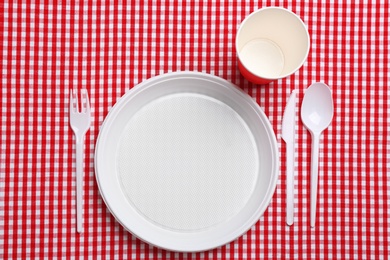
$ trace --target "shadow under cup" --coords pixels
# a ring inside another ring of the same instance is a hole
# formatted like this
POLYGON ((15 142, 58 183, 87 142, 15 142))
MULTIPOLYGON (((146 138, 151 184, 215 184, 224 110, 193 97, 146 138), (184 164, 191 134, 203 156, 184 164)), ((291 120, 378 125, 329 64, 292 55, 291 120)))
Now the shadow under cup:
POLYGON ((248 80, 257 84, 266 84, 272 81, 289 76, 299 69, 305 61, 308 55, 310 47, 310 38, 306 27, 302 20, 296 15, 287 9, 276 7, 267 7, 254 12, 247 17, 241 24, 236 37, 236 49, 238 56, 238 63, 241 74, 248 80))

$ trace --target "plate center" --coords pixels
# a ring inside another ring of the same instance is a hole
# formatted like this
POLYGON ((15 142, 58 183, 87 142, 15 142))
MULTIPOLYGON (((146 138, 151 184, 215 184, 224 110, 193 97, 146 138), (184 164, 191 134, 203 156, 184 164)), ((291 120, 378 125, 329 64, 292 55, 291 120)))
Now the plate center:
POLYGON ((224 103, 211 97, 193 93, 179 93, 165 96, 155 100, 140 109, 129 121, 122 133, 121 141, 117 150, 117 167, 122 190, 130 204, 141 214, 154 223, 164 228, 182 231, 189 231, 205 229, 227 220, 236 214, 245 206, 253 191, 258 177, 259 165, 259 159, 258 152, 253 135, 244 121, 237 112, 224 103))

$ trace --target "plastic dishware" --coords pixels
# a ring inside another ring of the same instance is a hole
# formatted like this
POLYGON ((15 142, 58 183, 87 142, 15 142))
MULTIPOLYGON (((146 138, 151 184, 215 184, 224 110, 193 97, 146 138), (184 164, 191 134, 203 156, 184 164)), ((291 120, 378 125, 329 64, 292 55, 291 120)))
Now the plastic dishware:
POLYGON ((311 134, 312 141, 311 152, 311 164, 310 185, 311 189, 310 194, 310 224, 313 228, 315 224, 316 210, 317 193, 318 179, 319 146, 320 138, 323 131, 328 127, 332 120, 334 111, 331 90, 326 84, 320 83, 314 83, 306 90, 301 107, 301 118, 305 126, 311 134))
POLYGON ((243 76, 250 81, 257 84, 266 84, 272 81, 286 77, 292 74, 302 66, 308 55, 310 48, 310 39, 308 31, 302 20, 290 10, 278 7, 265 7, 254 12, 244 19, 240 26, 236 36, 236 50, 238 57, 238 62, 239 68, 243 76))
POLYGON ((295 121, 296 115, 295 111, 296 103, 296 91, 294 90, 291 94, 285 109, 283 117, 282 125, 282 129, 281 138, 285 141, 286 145, 286 188, 287 192, 286 201, 286 222, 288 225, 292 225, 294 221, 294 173, 295 151, 295 121))
POLYGON ((82 233, 83 231, 83 212, 83 170, 84 148, 84 138, 86 133, 90 127, 91 117, 90 104, 87 90, 82 88, 81 93, 81 103, 78 98, 77 90, 72 90, 70 94, 70 104, 69 108, 70 124, 76 138, 76 203, 77 207, 76 211, 77 217, 77 232, 82 233), (81 108, 79 110, 79 103, 81 104, 81 108))
POLYGON ((209 74, 193 72, 174 72, 154 77, 134 87, 123 96, 108 113, 100 130, 95 151, 95 173, 100 192, 108 208, 119 223, 137 237, 155 246, 169 250, 188 252, 203 251, 223 245, 239 237, 256 223, 269 205, 277 183, 279 171, 279 159, 276 138, 270 122, 256 102, 248 95, 230 82, 209 74))

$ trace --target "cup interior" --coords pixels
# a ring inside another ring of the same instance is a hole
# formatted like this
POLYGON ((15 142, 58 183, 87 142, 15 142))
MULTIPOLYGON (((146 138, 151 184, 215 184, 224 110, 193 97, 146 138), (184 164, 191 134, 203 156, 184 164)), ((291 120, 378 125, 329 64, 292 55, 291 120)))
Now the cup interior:
POLYGON ((243 21, 237 34, 236 45, 238 56, 243 66, 253 74, 263 78, 272 79, 282 78, 291 74, 301 67, 307 57, 310 46, 309 34, 305 25, 299 17, 287 9, 276 7, 267 7, 259 10, 251 14, 243 21))

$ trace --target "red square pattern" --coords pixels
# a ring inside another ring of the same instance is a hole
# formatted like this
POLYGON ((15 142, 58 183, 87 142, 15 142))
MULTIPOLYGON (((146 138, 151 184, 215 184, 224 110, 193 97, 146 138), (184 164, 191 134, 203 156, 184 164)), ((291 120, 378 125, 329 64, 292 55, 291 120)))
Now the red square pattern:
POLYGON ((390 254, 390 175, 390 135, 389 6, 388 1, 293 1, 141 1, 74 1, 6 1, 0 4, 1 131, 0 220, 0 259, 104 258, 123 259, 225 259, 291 258, 386 259, 390 254), (93 160, 95 143, 99 128, 110 108, 130 88, 150 77, 168 72, 181 70, 201 71, 222 77, 242 88, 258 102, 271 121, 278 141, 281 160, 280 176, 275 194, 265 214, 250 231, 228 245, 207 252, 195 253, 174 253, 155 248, 135 238, 116 222, 101 199, 94 176, 93 160), (311 50, 308 60, 300 70, 290 77, 274 82, 267 86, 257 86, 247 82, 238 71, 234 43, 236 31, 241 21, 251 12, 265 6, 280 6, 290 9, 301 17, 308 27, 311 38, 311 50), (280 137, 281 120, 288 97, 293 89, 297 89, 300 104, 306 87, 317 80, 327 83, 332 89, 336 114, 331 125, 323 134, 321 148, 317 226, 313 229, 309 227, 310 159, 310 135, 299 120, 296 128, 297 152, 296 170, 295 223, 290 227, 285 224, 286 148, 280 137), (85 232, 81 235, 76 233, 74 161, 73 138, 68 119, 69 90, 76 87, 88 89, 91 98, 93 122, 86 139, 84 214, 85 232))

